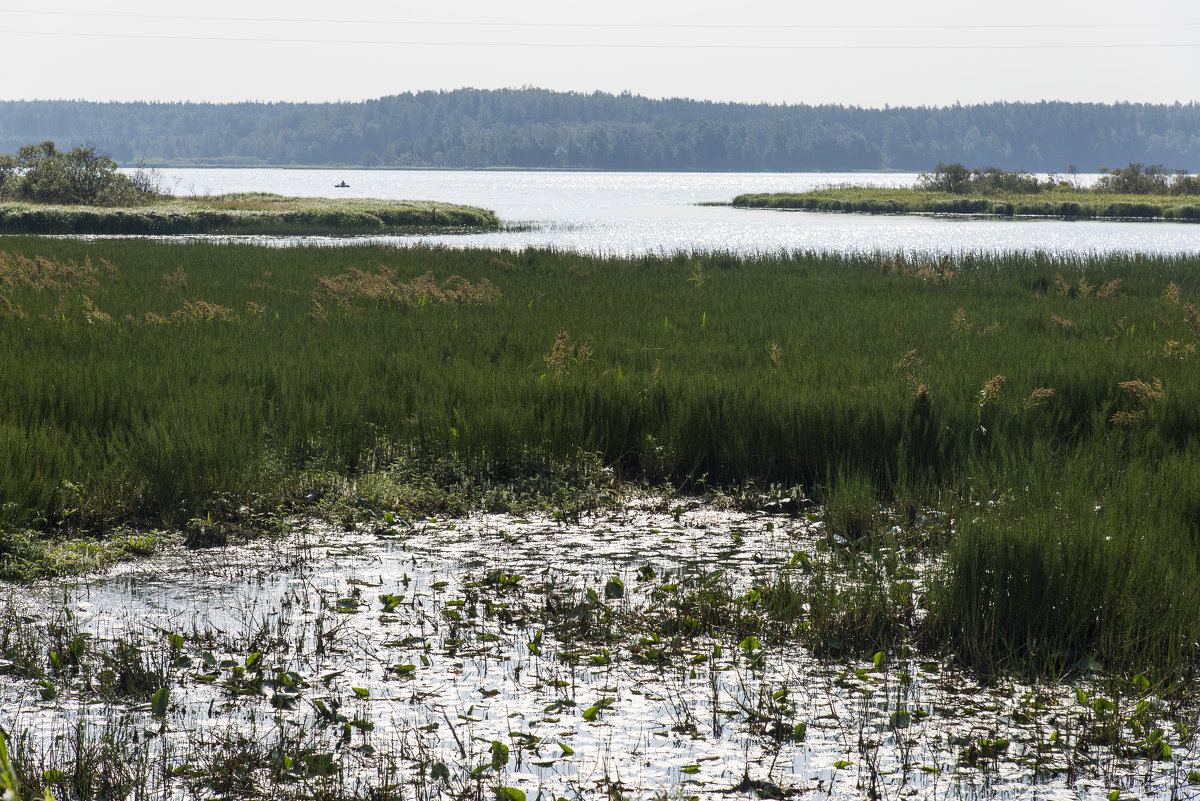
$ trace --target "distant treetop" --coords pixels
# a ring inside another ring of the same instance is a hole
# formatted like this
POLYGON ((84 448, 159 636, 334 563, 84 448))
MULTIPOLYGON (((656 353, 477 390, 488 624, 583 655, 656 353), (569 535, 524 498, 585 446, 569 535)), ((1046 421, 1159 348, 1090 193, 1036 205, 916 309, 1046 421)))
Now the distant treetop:
POLYGON ((1175 164, 1200 172, 1200 104, 998 103, 940 108, 824 106, 719 103, 681 99, 651 99, 628 94, 560 92, 528 88, 407 93, 354 103, 99 103, 79 101, 0 101, 0 153, 43 140, 90 142, 125 165, 140 159, 157 165, 292 166, 340 165, 397 168, 543 168, 615 170, 780 171, 923 170, 936 163, 989 164, 1006 171, 1052 172, 1076 164, 1089 173, 1106 164, 1175 164))

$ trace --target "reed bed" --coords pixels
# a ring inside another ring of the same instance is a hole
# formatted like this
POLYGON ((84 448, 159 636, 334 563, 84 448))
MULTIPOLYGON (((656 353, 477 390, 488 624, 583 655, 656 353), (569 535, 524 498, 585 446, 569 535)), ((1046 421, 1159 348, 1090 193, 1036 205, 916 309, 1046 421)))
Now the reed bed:
POLYGON ((517 253, 372 246, 320 249, 117 240, 96 242, 9 237, 0 240, 0 546, 10 567, 27 538, 132 524, 179 526, 285 507, 322 492, 331 475, 352 485, 404 459, 458 461, 484 477, 521 476, 541 466, 602 463, 622 479, 670 483, 684 490, 758 492, 790 487, 827 502, 851 549, 897 519, 889 509, 942 512, 952 523, 916 546, 936 565, 922 608, 922 634, 978 666, 1060 670, 1087 656, 1124 668, 1181 673, 1194 664, 1200 617, 1200 480, 1194 453, 1200 428, 1198 266, 1195 257, 982 255, 919 262, 885 254, 609 258, 540 250, 517 253))

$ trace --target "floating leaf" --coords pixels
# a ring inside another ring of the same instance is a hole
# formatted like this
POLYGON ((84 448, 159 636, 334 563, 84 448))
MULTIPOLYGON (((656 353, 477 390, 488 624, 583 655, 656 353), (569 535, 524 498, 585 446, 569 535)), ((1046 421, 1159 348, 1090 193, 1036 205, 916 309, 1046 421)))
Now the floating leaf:
POLYGON ((369 697, 369 691, 367 688, 353 687, 352 686, 352 690, 357 698, 361 699, 365 699, 369 697))
POLYGON ((839 760, 834 763, 834 767, 837 769, 843 769, 852 765, 852 762, 845 760, 839 760))
POLYGON ((499 770, 507 764, 509 760, 510 748, 500 740, 496 740, 491 743, 490 749, 492 757, 491 765, 495 770, 499 770))
POLYGON ((518 788, 512 787, 498 787, 495 791, 497 801, 526 801, 526 793, 518 788))
POLYGON ((153 715, 160 718, 165 717, 168 708, 169 700, 169 693, 168 688, 164 687, 154 693, 151 700, 151 710, 153 715))

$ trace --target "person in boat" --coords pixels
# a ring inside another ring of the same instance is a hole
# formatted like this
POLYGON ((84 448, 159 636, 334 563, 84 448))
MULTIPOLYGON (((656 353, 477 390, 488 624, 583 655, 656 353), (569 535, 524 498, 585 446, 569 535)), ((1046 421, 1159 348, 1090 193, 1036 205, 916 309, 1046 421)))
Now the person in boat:
POLYGON ((348 188, 349 186, 343 179, 341 182, 335 185, 335 188, 348 188))

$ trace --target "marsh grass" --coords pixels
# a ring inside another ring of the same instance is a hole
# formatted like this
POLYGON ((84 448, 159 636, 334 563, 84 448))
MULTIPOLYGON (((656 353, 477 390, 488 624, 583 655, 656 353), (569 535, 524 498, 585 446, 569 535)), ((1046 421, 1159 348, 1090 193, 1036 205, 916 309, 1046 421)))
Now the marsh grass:
POLYGON ((128 241, 85 242, 6 237, 0 243, 0 519, 6 565, 25 565, 66 533, 82 536, 80 550, 121 524, 187 529, 199 543, 229 541, 274 513, 323 505, 335 517, 543 505, 568 520, 595 504, 615 502, 622 480, 752 496, 738 487, 794 487, 825 502, 829 530, 873 553, 880 533, 934 509, 951 512, 963 527, 924 542, 931 556, 950 548, 928 624, 940 639, 966 637, 957 648, 970 662, 1060 664, 1087 652, 1179 670, 1195 657, 1196 550, 1193 451, 1200 425, 1196 356, 1198 278, 1194 258, 1120 255, 1087 258, 1018 254, 925 260, 883 254, 603 258, 538 250, 509 253, 390 247, 290 248, 128 241), (1042 641, 1058 635, 1064 656, 1043 659, 1042 641), (969 514, 965 504, 1011 498, 969 514), (986 610, 1015 627, 986 624, 986 610), (1086 585, 1109 578, 1101 598, 1086 585), (1013 565, 1010 572, 991 571, 992 559, 1013 565), (1041 505, 1021 501, 1033 484, 1041 505))

